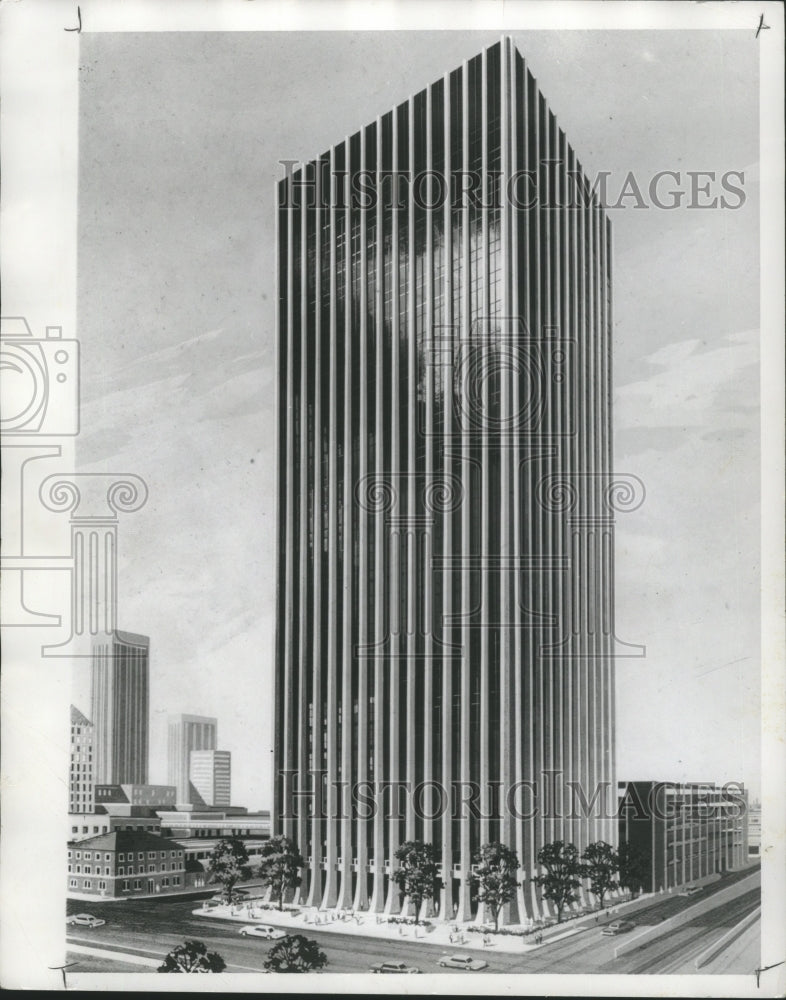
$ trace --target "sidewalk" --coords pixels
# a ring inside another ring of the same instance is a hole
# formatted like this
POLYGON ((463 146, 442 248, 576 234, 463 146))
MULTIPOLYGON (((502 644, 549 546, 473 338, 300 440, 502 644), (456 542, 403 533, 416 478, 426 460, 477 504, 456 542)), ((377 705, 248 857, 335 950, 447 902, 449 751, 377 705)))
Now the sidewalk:
POLYGON ((154 959, 116 950, 111 950, 104 948, 69 943, 66 946, 68 952, 93 956, 113 961, 123 965, 140 966, 156 970, 162 964, 163 958, 154 959))
POLYGON ((68 890, 66 894, 66 899, 89 903, 97 904, 114 903, 126 903, 141 900, 147 901, 154 900, 164 900, 196 898, 217 892, 217 887, 187 888, 150 894, 141 892, 117 897, 113 896, 102 896, 95 893, 80 893, 68 890))
POLYGON ((534 942, 534 934, 527 937, 512 934, 500 935, 468 932, 466 926, 460 927, 457 934, 453 929, 454 925, 432 920, 428 927, 389 922, 386 916, 366 913, 351 915, 350 911, 341 912, 321 910, 311 907, 287 907, 282 911, 236 904, 219 906, 206 909, 201 907, 191 912, 195 915, 240 923, 267 924, 306 934, 311 930, 327 933, 427 944, 442 948, 447 952, 471 950, 482 952, 500 952, 523 954, 543 947, 534 942))

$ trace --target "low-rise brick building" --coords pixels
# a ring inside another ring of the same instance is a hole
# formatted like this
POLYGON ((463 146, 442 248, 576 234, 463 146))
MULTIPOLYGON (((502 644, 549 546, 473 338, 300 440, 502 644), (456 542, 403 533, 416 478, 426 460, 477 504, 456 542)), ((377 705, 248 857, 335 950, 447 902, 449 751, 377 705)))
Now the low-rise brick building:
POLYGON ((176 841, 140 831, 116 831, 68 843, 68 859, 67 890, 69 894, 93 895, 97 898, 129 898, 171 893, 204 886, 204 874, 188 870, 184 846, 176 841))

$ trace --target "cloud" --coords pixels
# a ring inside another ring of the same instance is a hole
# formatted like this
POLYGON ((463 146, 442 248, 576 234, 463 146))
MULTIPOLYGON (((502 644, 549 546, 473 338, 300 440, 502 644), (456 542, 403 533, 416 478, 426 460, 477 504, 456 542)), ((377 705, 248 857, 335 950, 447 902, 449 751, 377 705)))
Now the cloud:
POLYGON ((758 390, 759 334, 756 329, 723 336, 717 346, 708 347, 704 341, 691 339, 666 345, 644 358, 645 364, 655 370, 648 378, 621 386, 616 390, 614 404, 615 426, 618 430, 680 428, 690 428, 699 433, 718 433, 724 430, 755 431, 758 424, 758 390))

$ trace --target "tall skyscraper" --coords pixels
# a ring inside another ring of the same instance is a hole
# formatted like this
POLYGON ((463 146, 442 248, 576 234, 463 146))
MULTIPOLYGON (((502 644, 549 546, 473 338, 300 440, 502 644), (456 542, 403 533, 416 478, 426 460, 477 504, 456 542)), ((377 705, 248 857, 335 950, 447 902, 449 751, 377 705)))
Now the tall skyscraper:
POLYGON ((93 643, 91 699, 94 733, 95 784, 147 784, 149 752, 149 659, 150 639, 145 636, 117 630, 96 638, 93 643))
POLYGON ((231 755, 230 751, 214 750, 191 750, 190 755, 190 783, 198 798, 198 804, 227 807, 231 805, 231 755))
POLYGON ((173 785, 177 788, 177 804, 193 803, 193 794, 190 782, 190 753, 195 750, 216 750, 217 720, 213 718, 182 714, 168 718, 168 784, 173 785))
POLYGON ((484 843, 500 840, 518 852, 521 888, 502 916, 510 923, 547 910, 535 881, 538 849, 553 840, 614 842, 613 527, 611 512, 611 248, 609 221, 520 53, 506 37, 281 181, 278 212, 278 532, 274 830, 294 837, 309 863, 298 896, 306 903, 394 912, 400 907, 394 853, 405 839, 432 842, 441 862, 440 918, 466 920, 475 914, 470 874, 474 852, 484 843), (594 794, 599 791, 612 801, 606 817, 594 794))
POLYGON ((70 709, 71 741, 69 775, 69 813, 91 813, 94 809, 94 762, 93 758, 94 726, 73 704, 70 709))

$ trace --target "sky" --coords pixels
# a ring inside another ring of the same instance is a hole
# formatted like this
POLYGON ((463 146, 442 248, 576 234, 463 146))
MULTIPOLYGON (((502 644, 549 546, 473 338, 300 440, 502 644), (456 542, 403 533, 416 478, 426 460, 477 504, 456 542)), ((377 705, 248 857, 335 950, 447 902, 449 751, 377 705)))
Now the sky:
MULTIPOLYGON (((166 780, 166 716, 177 711, 218 717, 218 746, 233 752, 233 801, 251 808, 270 806, 275 563, 274 184, 283 174, 278 160, 310 160, 499 38, 495 32, 85 33, 80 38, 78 330, 82 354, 82 431, 76 443, 79 471, 133 472, 143 477, 151 493, 145 508, 121 521, 119 628, 151 636, 151 782, 166 780)), ((635 207, 635 197, 610 210, 614 234, 614 469, 640 476, 648 491, 642 508, 617 520, 616 613, 618 638, 647 646, 646 658, 617 661, 617 759, 619 777, 746 782, 757 795, 760 763, 758 62, 751 32, 665 31, 512 32, 513 37, 588 175, 606 171, 612 204, 632 171, 644 193, 658 171, 679 171, 673 186, 689 191, 688 171, 743 172, 744 204, 737 209, 635 207)), ((75 666, 74 701, 89 712, 88 669, 75 666)))

